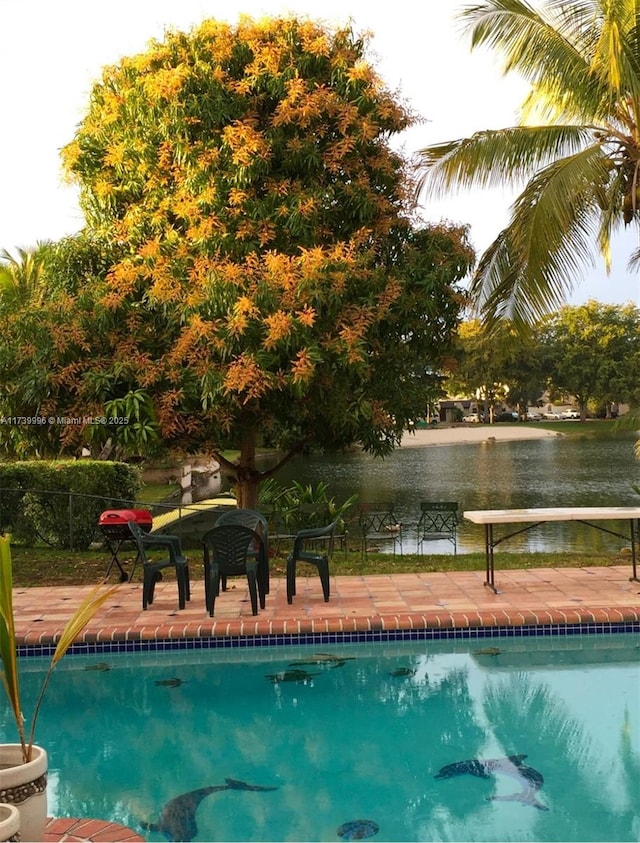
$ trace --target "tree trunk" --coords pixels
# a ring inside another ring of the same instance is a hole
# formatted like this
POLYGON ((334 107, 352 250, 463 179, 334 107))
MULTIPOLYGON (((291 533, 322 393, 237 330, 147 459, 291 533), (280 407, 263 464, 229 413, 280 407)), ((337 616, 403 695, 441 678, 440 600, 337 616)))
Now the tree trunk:
POLYGON ((258 487, 262 476, 255 466, 257 429, 253 426, 244 429, 240 445, 240 457, 236 469, 236 494, 238 502, 238 508, 245 509, 257 509, 258 499, 258 487))
POLYGON ((213 452, 215 457, 224 471, 229 473, 234 480, 238 508, 245 509, 258 509, 259 487, 260 483, 275 474, 285 464, 296 455, 302 452, 305 443, 301 442, 295 447, 288 451, 278 463, 263 473, 255 468, 257 431, 256 427, 244 428, 240 446, 240 456, 237 463, 232 463, 218 451, 213 452))

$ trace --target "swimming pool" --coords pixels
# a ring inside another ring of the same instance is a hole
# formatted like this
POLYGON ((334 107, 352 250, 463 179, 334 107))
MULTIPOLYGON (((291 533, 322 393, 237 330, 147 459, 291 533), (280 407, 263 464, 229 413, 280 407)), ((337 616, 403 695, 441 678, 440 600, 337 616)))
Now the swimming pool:
MULTIPOLYGON (((38 725, 50 755, 49 812, 54 815, 103 817, 139 830, 150 840, 323 841, 372 838, 381 841, 605 841, 632 841, 640 837, 640 634, 618 634, 383 643, 80 656, 68 657, 55 671, 38 725)), ((28 658, 22 669, 23 692, 32 698, 46 660, 28 658)), ((0 710, 0 734, 11 734, 8 714, 0 710)))

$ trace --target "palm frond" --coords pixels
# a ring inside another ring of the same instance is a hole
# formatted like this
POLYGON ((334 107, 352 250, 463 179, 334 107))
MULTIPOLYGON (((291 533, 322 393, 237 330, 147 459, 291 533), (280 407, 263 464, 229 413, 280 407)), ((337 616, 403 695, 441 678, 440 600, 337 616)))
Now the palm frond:
MULTIPOLYGON (((612 201, 607 206, 607 195, 602 195, 600 202, 601 209, 600 226, 597 241, 600 252, 604 260, 607 273, 609 273, 611 266, 611 235, 621 227, 620 208, 618 201, 612 201)), ((613 170, 611 179, 608 186, 610 197, 623 197, 626 187, 623 173, 619 170, 613 170)))
POLYGON ((13 592, 12 567, 9 537, 0 536, 0 658, 2 662, 2 682, 12 709, 19 737, 24 762, 30 761, 38 716, 45 692, 55 666, 67 651, 69 647, 102 605, 119 589, 118 585, 107 587, 99 585, 91 591, 78 607, 64 627, 38 696, 34 711, 28 741, 26 737, 20 695, 15 625, 12 596, 13 592))
POLYGON ((482 257, 471 286, 471 293, 486 322, 507 317, 515 321, 533 322, 550 309, 560 306, 575 284, 581 269, 594 262, 594 245, 603 235, 603 213, 612 205, 619 206, 619 196, 611 196, 619 187, 610 159, 598 144, 550 165, 533 178, 514 204, 510 223, 482 257))
POLYGON ((9 537, 0 536, 0 657, 2 664, 2 680, 14 717, 24 758, 26 751, 26 745, 17 664, 17 655, 15 645, 15 631, 13 607, 13 587, 11 558, 9 537))
POLYGON ((52 668, 56 665, 65 654, 69 647, 86 626, 89 621, 93 618, 97 611, 110 597, 116 593, 119 587, 118 585, 107 587, 98 585, 87 595, 76 609, 64 628, 61 634, 51 661, 52 668))
POLYGON ((479 132, 470 137, 436 145, 420 150, 417 154, 417 166, 424 170, 417 180, 417 193, 425 191, 430 195, 439 196, 453 189, 484 188, 519 182, 532 176, 539 168, 560 157, 569 155, 592 143, 596 129, 591 126, 582 125, 578 126, 523 126, 479 132))
POLYGON ((481 318, 489 333, 496 329, 501 320, 509 320, 517 331, 525 330, 547 312, 560 306, 564 302, 564 297, 571 289, 570 283, 561 283, 550 288, 543 276, 531 277, 526 272, 526 266, 522 265, 518 251, 511 239, 511 231, 507 226, 482 256, 470 287, 474 313, 481 318))
POLYGON ((629 258, 627 266, 630 271, 640 271, 640 246, 631 253, 629 258))
POLYGON ((574 23, 581 18, 578 7, 592 3, 576 4, 576 15, 565 18, 551 9, 545 14, 522 0, 488 0, 461 13, 460 17, 471 40, 472 49, 481 46, 487 47, 504 57, 503 73, 516 72, 532 84, 534 94, 538 85, 543 85, 547 96, 562 104, 571 122, 584 122, 593 118, 595 110, 601 114, 599 104, 609 100, 608 91, 596 75, 590 72, 591 49, 585 41, 591 31, 574 23), (577 37, 582 30, 583 38, 577 37))
MULTIPOLYGON (((601 0, 596 4, 599 8, 595 27, 593 16, 584 28, 587 32, 590 25, 594 46, 591 62, 591 71, 601 79, 603 84, 618 95, 628 94, 630 90, 637 96, 640 79, 640 54, 638 50, 638 34, 639 14, 636 0, 601 0)), ((572 17, 565 8, 564 14, 568 19, 572 17)))
POLYGON ((635 102, 640 96, 640 82, 637 23, 634 5, 627 0, 606 3, 601 0, 549 0, 541 11, 522 0, 488 0, 470 8, 460 15, 471 38, 472 47, 485 46, 504 56, 504 73, 517 72, 532 84, 526 111, 535 103, 539 113, 543 103, 550 120, 564 122, 625 122, 626 105, 620 98, 630 93, 635 102))
POLYGON ((119 585, 105 587, 101 584, 95 587, 82 601, 64 627, 57 644, 39 693, 34 710, 28 742, 28 750, 30 754, 35 738, 35 730, 41 705, 52 674, 55 667, 65 654, 73 642, 94 616, 100 607, 113 595, 117 592, 119 585))
MULTIPOLYGON (((623 223, 640 225, 640 0, 483 0, 467 7, 459 17, 473 47, 487 47, 503 57, 505 73, 517 70, 532 86, 521 113, 521 126, 488 131, 421 150, 417 155, 418 189, 436 196, 455 188, 487 188, 529 179, 511 210, 511 220, 482 257, 470 289, 476 309, 488 324, 500 317, 530 323, 561 304, 599 250, 608 266, 612 232, 623 223), (543 124, 526 125, 535 115, 543 124)), ((632 257, 630 265, 640 265, 640 248, 632 257)))

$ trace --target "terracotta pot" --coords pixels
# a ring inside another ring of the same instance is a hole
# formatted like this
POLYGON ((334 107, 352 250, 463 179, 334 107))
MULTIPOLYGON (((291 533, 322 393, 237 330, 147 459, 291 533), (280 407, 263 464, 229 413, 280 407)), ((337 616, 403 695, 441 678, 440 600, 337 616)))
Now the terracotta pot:
POLYGON ((20 815, 18 809, 13 805, 0 803, 0 843, 13 843, 22 839, 20 833, 20 815))
POLYGON ((25 764, 22 760, 21 748, 19 744, 0 744, 0 803, 6 803, 16 806, 20 815, 20 834, 22 840, 37 843, 43 841, 47 816, 47 800, 46 793, 48 760, 46 750, 34 745, 31 761, 25 764))

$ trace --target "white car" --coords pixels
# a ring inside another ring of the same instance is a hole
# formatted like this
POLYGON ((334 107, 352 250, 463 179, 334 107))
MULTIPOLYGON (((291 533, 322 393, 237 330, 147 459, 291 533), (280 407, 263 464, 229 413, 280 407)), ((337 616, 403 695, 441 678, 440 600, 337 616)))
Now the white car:
POLYGON ((527 419, 530 420, 541 420, 543 417, 542 413, 538 412, 539 411, 529 409, 528 411, 527 409, 527 419))
POLYGON ((553 411, 548 411, 543 413, 543 418, 550 420, 562 420, 563 416, 559 412, 553 411))
POLYGON ((566 419, 579 420, 580 418, 580 412, 576 410, 566 410, 561 413, 562 418, 566 419))
POLYGON ((468 415, 463 417, 462 421, 466 423, 479 423, 480 419, 478 413, 472 413, 468 415))

